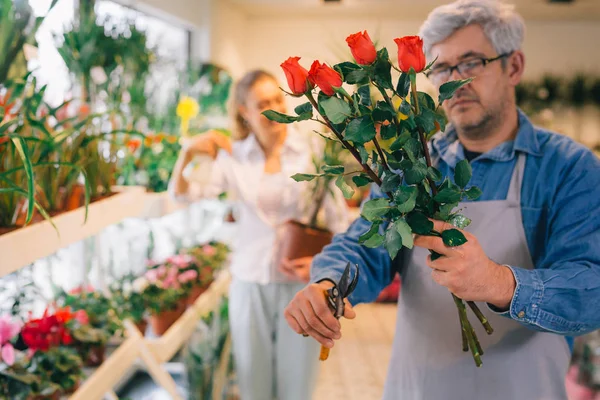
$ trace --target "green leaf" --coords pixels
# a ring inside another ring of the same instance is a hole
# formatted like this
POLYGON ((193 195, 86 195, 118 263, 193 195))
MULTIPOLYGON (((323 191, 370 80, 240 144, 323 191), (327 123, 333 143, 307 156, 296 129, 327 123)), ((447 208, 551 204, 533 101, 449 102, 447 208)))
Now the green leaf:
POLYGON ((439 170, 434 167, 429 167, 428 170, 427 175, 433 182, 437 182, 441 180, 443 176, 442 177, 442 173, 439 170))
POLYGON ((387 89, 393 90, 394 88, 392 83, 391 72, 391 64, 389 60, 389 56, 386 47, 377 52, 377 59, 375 63, 374 74, 374 80, 377 85, 387 89))
POLYGON ((443 204, 439 206, 439 210, 435 215, 436 219, 445 221, 448 220, 454 209, 455 208, 457 207, 458 203, 446 203, 448 204, 443 204))
POLYGON ((360 154, 362 164, 363 163, 367 163, 368 161, 369 155, 367 151, 364 146, 357 146, 360 154))
POLYGON ((409 158, 413 163, 420 157, 421 149, 421 143, 417 140, 411 137, 404 145, 404 149, 407 154, 409 158))
POLYGON ((380 134, 383 140, 387 140, 391 139, 395 137, 396 131, 395 126, 391 124, 387 124, 389 125, 381 125, 380 130, 380 134))
POLYGON ((391 173, 387 173, 384 177, 383 182, 381 186, 381 190, 384 192, 391 192, 396 190, 401 184, 402 180, 400 176, 396 174, 391 173))
POLYGON ((373 120, 370 116, 362 116, 362 117, 353 119, 348 125, 345 132, 345 139, 352 142, 357 143, 363 144, 368 142, 372 140, 376 137, 376 130, 374 125, 373 120))
POLYGON ((370 229, 359 237, 359 242, 363 242, 369 239, 375 234, 378 232, 379 228, 382 223, 382 221, 376 221, 371 225, 370 229))
POLYGON ((338 175, 344 173, 345 166, 341 165, 325 165, 321 168, 324 173, 338 175))
POLYGON ((351 199, 354 194, 354 189, 345 182, 344 177, 345 176, 341 175, 336 179, 335 185, 341 190, 343 194, 346 199, 351 199))
POLYGON ((377 233, 375 233, 368 239, 363 243, 362 244, 367 247, 372 248, 377 248, 384 244, 385 240, 385 237, 377 233))
POLYGON ((348 74, 353 71, 361 70, 362 68, 358 65, 354 63, 350 62, 343 62, 333 66, 333 69, 340 73, 344 78, 347 74, 348 74))
POLYGON ((412 231, 408 223, 403 219, 398 219, 394 224, 397 231, 401 237, 402 244, 409 249, 413 249, 414 243, 412 233, 412 231))
POLYGON ((422 109, 420 114, 416 116, 415 120, 418 126, 422 127, 425 132, 430 132, 436 129, 435 122, 436 122, 437 114, 429 108, 422 109))
POLYGON ((461 214, 455 214, 448 222, 454 226, 460 229, 464 229, 468 226, 469 226, 472 221, 468 218, 465 216, 461 214))
POLYGON ((440 86, 439 91, 439 97, 438 101, 440 105, 446 100, 452 98, 457 90, 463 86, 471 82, 474 78, 469 78, 467 79, 451 81, 445 83, 440 86))
POLYGON ((26 218, 26 222, 29 223, 33 215, 34 205, 35 185, 35 181, 33 168, 29 154, 28 148, 26 143, 22 137, 17 138, 11 137, 14 145, 23 163, 27 178, 28 192, 28 206, 26 218))
POLYGON ((454 176, 455 183, 463 190, 469 182, 472 176, 472 169, 470 164, 468 160, 464 159, 457 163, 455 167, 454 176))
POLYGON ((390 209, 390 205, 388 199, 382 198, 370 200, 364 204, 361 214, 363 218, 369 221, 372 221, 385 215, 390 209))
POLYGON ((393 121, 394 114, 390 112, 386 109, 385 110, 378 107, 377 107, 373 110, 372 115, 372 117, 374 121, 378 122, 389 121, 393 121))
POLYGON ((357 175, 352 177, 352 180, 357 187, 360 187, 368 185, 371 181, 366 175, 362 174, 361 175, 357 175))
POLYGON ((311 103, 309 102, 307 102, 303 104, 298 106, 294 109, 295 113, 299 115, 310 112, 312 115, 313 109, 313 107, 311 103))
POLYGON ((369 85, 365 85, 358 88, 357 93, 359 94, 360 98, 360 105, 366 106, 368 107, 372 105, 370 87, 369 85))
POLYGON ((409 132, 403 132, 392 144, 390 147, 390 150, 395 151, 402 149, 406 142, 412 138, 409 132))
POLYGON ((410 115, 412 110, 411 107, 410 103, 408 103, 404 98, 401 103, 398 111, 403 114, 407 116, 409 116, 410 115))
POLYGON ((424 92, 418 92, 418 97, 421 110, 422 113, 425 105, 429 110, 435 110, 436 108, 435 102, 432 97, 428 94, 424 92))
POLYGON ((427 235, 432 231, 434 226, 433 222, 428 219, 425 215, 419 212, 411 212, 406 218, 407 223, 409 224, 413 232, 420 235, 427 235))
POLYGON ((403 97, 403 98, 407 96, 409 92, 410 88, 410 80, 409 75, 405 73, 401 73, 397 86, 396 90, 399 96, 403 97))
POLYGON ((369 75, 367 71, 363 70, 357 70, 349 72, 346 76, 345 74, 344 79, 348 84, 365 84, 369 82, 369 75))
POLYGON ((389 254, 392 259, 395 259, 399 251, 402 247, 402 238, 398 231, 394 225, 390 225, 386 231, 385 242, 385 247, 389 254))
POLYGON ((349 105, 344 101, 336 97, 328 97, 320 102, 321 107, 322 107, 325 114, 332 123, 337 124, 343 123, 351 114, 351 109, 349 105))
POLYGON ((475 186, 473 186, 465 192, 465 193, 470 200, 475 200, 479 198, 482 194, 482 190, 475 186))
POLYGON ((435 195, 434 200, 439 203, 455 203, 460 201, 461 197, 461 192, 455 190, 450 188, 446 188, 444 189, 443 189, 435 195))
POLYGON ((286 115, 273 110, 267 110, 261 113, 268 119, 275 122, 287 124, 295 122, 299 119, 298 118, 293 116, 286 115))
POLYGON ((445 245, 450 247, 454 247, 459 246, 467 242, 467 240, 463 233, 456 229, 450 229, 442 232, 442 239, 445 245))
POLYGON ((416 203, 417 196, 418 192, 416 187, 412 186, 400 186, 395 193, 394 198, 397 205, 397 209, 402 213, 408 213, 414 210, 416 203))
POLYGON ((420 162, 415 162, 410 170, 406 171, 404 176, 406 183, 410 185, 419 183, 426 178, 427 172, 427 167, 424 163, 420 162))
POLYGON ((291 178, 295 180, 297 182, 307 181, 311 181, 316 178, 320 176, 320 175, 298 173, 298 174, 293 175, 291 178))

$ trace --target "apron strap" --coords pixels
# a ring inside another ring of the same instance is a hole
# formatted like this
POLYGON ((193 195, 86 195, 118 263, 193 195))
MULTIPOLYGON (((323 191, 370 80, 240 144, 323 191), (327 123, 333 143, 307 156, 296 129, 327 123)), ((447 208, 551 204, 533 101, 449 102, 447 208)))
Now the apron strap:
POLYGON ((526 153, 519 153, 513 172, 509 186, 509 190, 506 199, 511 205, 516 206, 520 206, 522 185, 525 168, 526 158, 526 153))

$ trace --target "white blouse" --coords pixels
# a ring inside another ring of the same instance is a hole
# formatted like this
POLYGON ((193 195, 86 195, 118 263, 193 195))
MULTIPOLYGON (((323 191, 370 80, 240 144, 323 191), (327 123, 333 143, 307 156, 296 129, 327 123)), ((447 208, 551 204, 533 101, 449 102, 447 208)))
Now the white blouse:
MULTIPOLYGON (((232 142, 232 155, 221 149, 213 163, 210 177, 200 190, 191 197, 175 197, 180 201, 192 201, 201 198, 214 198, 225 192, 235 201, 236 217, 238 225, 238 233, 234 241, 230 270, 234 278, 263 284, 288 281, 277 269, 273 262, 276 246, 277 229, 286 221, 292 219, 308 223, 308 208, 312 201, 308 182, 296 182, 290 177, 297 173, 315 173, 311 158, 317 149, 310 140, 294 129, 289 129, 281 154, 281 172, 276 174, 264 173, 265 163, 264 155, 254 135, 250 134, 245 140, 232 142)), ((327 194, 322 209, 324 223, 334 233, 344 232, 350 224, 347 205, 339 189, 333 187, 334 196, 327 194)), ((173 194, 171 184, 168 190, 173 194)))

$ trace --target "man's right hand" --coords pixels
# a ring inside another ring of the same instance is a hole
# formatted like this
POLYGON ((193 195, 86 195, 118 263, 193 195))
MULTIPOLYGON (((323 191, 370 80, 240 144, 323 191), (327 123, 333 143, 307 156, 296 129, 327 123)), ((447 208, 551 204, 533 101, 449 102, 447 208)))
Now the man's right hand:
POLYGON ((230 153, 232 152, 231 140, 223 134, 217 131, 210 131, 205 133, 189 138, 183 147, 186 157, 190 159, 197 155, 201 155, 206 154, 215 159, 220 148, 223 149, 230 153))
MULTIPOLYGON (((285 318, 293 330, 299 334, 306 334, 311 336, 324 346, 331 349, 334 345, 334 340, 341 339, 341 330, 340 322, 335 318, 326 298, 326 290, 334 286, 333 282, 324 281, 319 283, 311 284, 296 294, 294 298, 286 308, 284 312, 285 318)), ((349 302, 345 301, 344 317, 348 319, 354 319, 356 315, 349 302)))

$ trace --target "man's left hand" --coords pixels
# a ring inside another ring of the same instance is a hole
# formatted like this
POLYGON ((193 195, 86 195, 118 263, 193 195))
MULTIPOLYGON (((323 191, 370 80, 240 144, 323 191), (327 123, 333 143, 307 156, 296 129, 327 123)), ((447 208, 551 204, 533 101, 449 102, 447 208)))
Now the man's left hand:
MULTIPOLYGON (((430 249, 443 256, 434 261, 428 255, 427 264, 432 270, 432 278, 439 284, 447 288, 458 297, 467 301, 478 301, 490 303, 500 309, 504 310, 508 309, 512 300, 516 284, 513 273, 508 267, 496 263, 488 258, 475 236, 463 230, 458 229, 463 233, 467 240, 463 245, 455 247, 449 247, 444 244, 441 237, 417 235, 414 242, 415 246, 430 249)), ((434 231, 441 233, 445 230, 457 228, 448 223, 441 221, 434 221, 434 231)))

